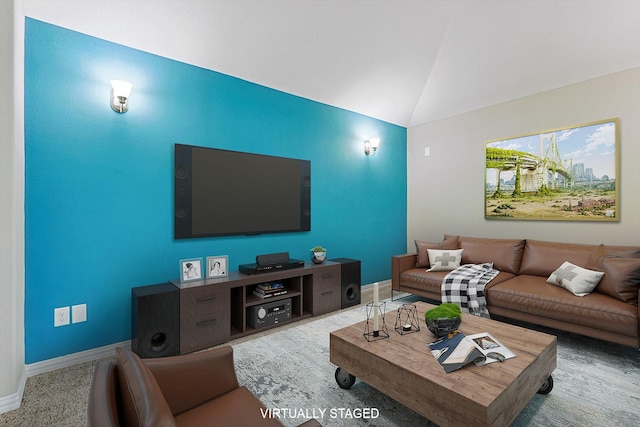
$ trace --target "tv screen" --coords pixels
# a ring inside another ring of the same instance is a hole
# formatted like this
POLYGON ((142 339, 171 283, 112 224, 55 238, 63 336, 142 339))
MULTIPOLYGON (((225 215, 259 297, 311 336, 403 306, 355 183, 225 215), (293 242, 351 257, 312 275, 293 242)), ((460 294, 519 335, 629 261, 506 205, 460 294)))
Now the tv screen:
POLYGON ((174 221, 174 238, 179 239, 231 235, 251 235, 269 233, 310 231, 310 161, 211 148, 175 144, 174 195, 175 204, 174 221))

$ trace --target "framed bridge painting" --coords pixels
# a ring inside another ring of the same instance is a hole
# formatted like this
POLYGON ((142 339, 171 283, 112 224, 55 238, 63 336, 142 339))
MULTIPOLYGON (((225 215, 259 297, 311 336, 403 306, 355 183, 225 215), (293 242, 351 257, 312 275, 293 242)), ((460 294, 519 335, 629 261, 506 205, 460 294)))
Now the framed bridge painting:
POLYGON ((612 221, 619 221, 619 120, 615 118, 581 125, 487 142, 485 149, 485 219, 494 220, 612 221))

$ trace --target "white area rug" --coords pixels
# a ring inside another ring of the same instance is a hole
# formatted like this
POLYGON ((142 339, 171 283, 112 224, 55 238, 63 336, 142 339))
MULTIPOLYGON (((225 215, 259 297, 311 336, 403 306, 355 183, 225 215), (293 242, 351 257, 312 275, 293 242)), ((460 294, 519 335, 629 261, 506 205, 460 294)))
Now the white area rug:
MULTIPOLYGON (((348 390, 340 389, 334 379, 335 366, 329 362, 329 332, 365 319, 365 307, 358 307, 233 346, 239 382, 249 388, 286 426, 296 426, 309 417, 315 418, 325 426, 432 426, 427 420, 359 380, 348 390)), ((517 426, 563 426, 636 426, 640 417, 640 350, 549 329, 535 328, 558 336, 558 352, 557 367, 553 374, 554 388, 549 395, 535 395, 512 425, 517 426)), ((390 333, 394 333, 395 311, 403 301, 387 302, 387 323, 390 333)), ((425 335, 425 343, 429 342, 428 331, 423 323, 420 333, 425 335)))

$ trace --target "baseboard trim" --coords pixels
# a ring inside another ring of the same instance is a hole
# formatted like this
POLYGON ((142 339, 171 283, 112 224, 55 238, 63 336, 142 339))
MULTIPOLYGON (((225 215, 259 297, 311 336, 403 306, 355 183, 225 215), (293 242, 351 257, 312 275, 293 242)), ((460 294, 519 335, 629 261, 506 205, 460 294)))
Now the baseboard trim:
POLYGON ((14 410, 19 408, 21 404, 26 382, 27 376, 24 370, 18 385, 18 390, 14 393, 10 395, 4 396, 0 398, 0 414, 14 410))
POLYGON ((125 341, 83 351, 38 362, 25 365, 26 378, 43 373, 53 371, 59 369, 69 367, 81 363, 88 362, 108 357, 114 356, 116 347, 122 347, 131 348, 131 340, 125 341))

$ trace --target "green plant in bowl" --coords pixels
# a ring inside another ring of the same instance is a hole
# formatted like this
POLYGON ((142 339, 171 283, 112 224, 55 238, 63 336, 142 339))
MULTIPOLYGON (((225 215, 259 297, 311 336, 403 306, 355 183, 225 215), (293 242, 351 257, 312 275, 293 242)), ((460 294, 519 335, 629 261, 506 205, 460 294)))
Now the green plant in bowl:
POLYGON ((323 263, 326 258, 327 252, 327 250, 321 246, 318 245, 310 249, 311 253, 311 258, 312 262, 318 264, 323 263))
POLYGON ((461 322, 461 311, 458 305, 451 303, 445 303, 438 306, 425 312, 425 321, 429 330, 436 336, 441 337, 446 335, 456 330, 459 326, 461 322))
POLYGON ((425 312, 425 320, 429 319, 434 320, 445 318, 451 319, 454 318, 461 318, 461 311, 459 306, 453 303, 445 303, 436 307, 425 312))

